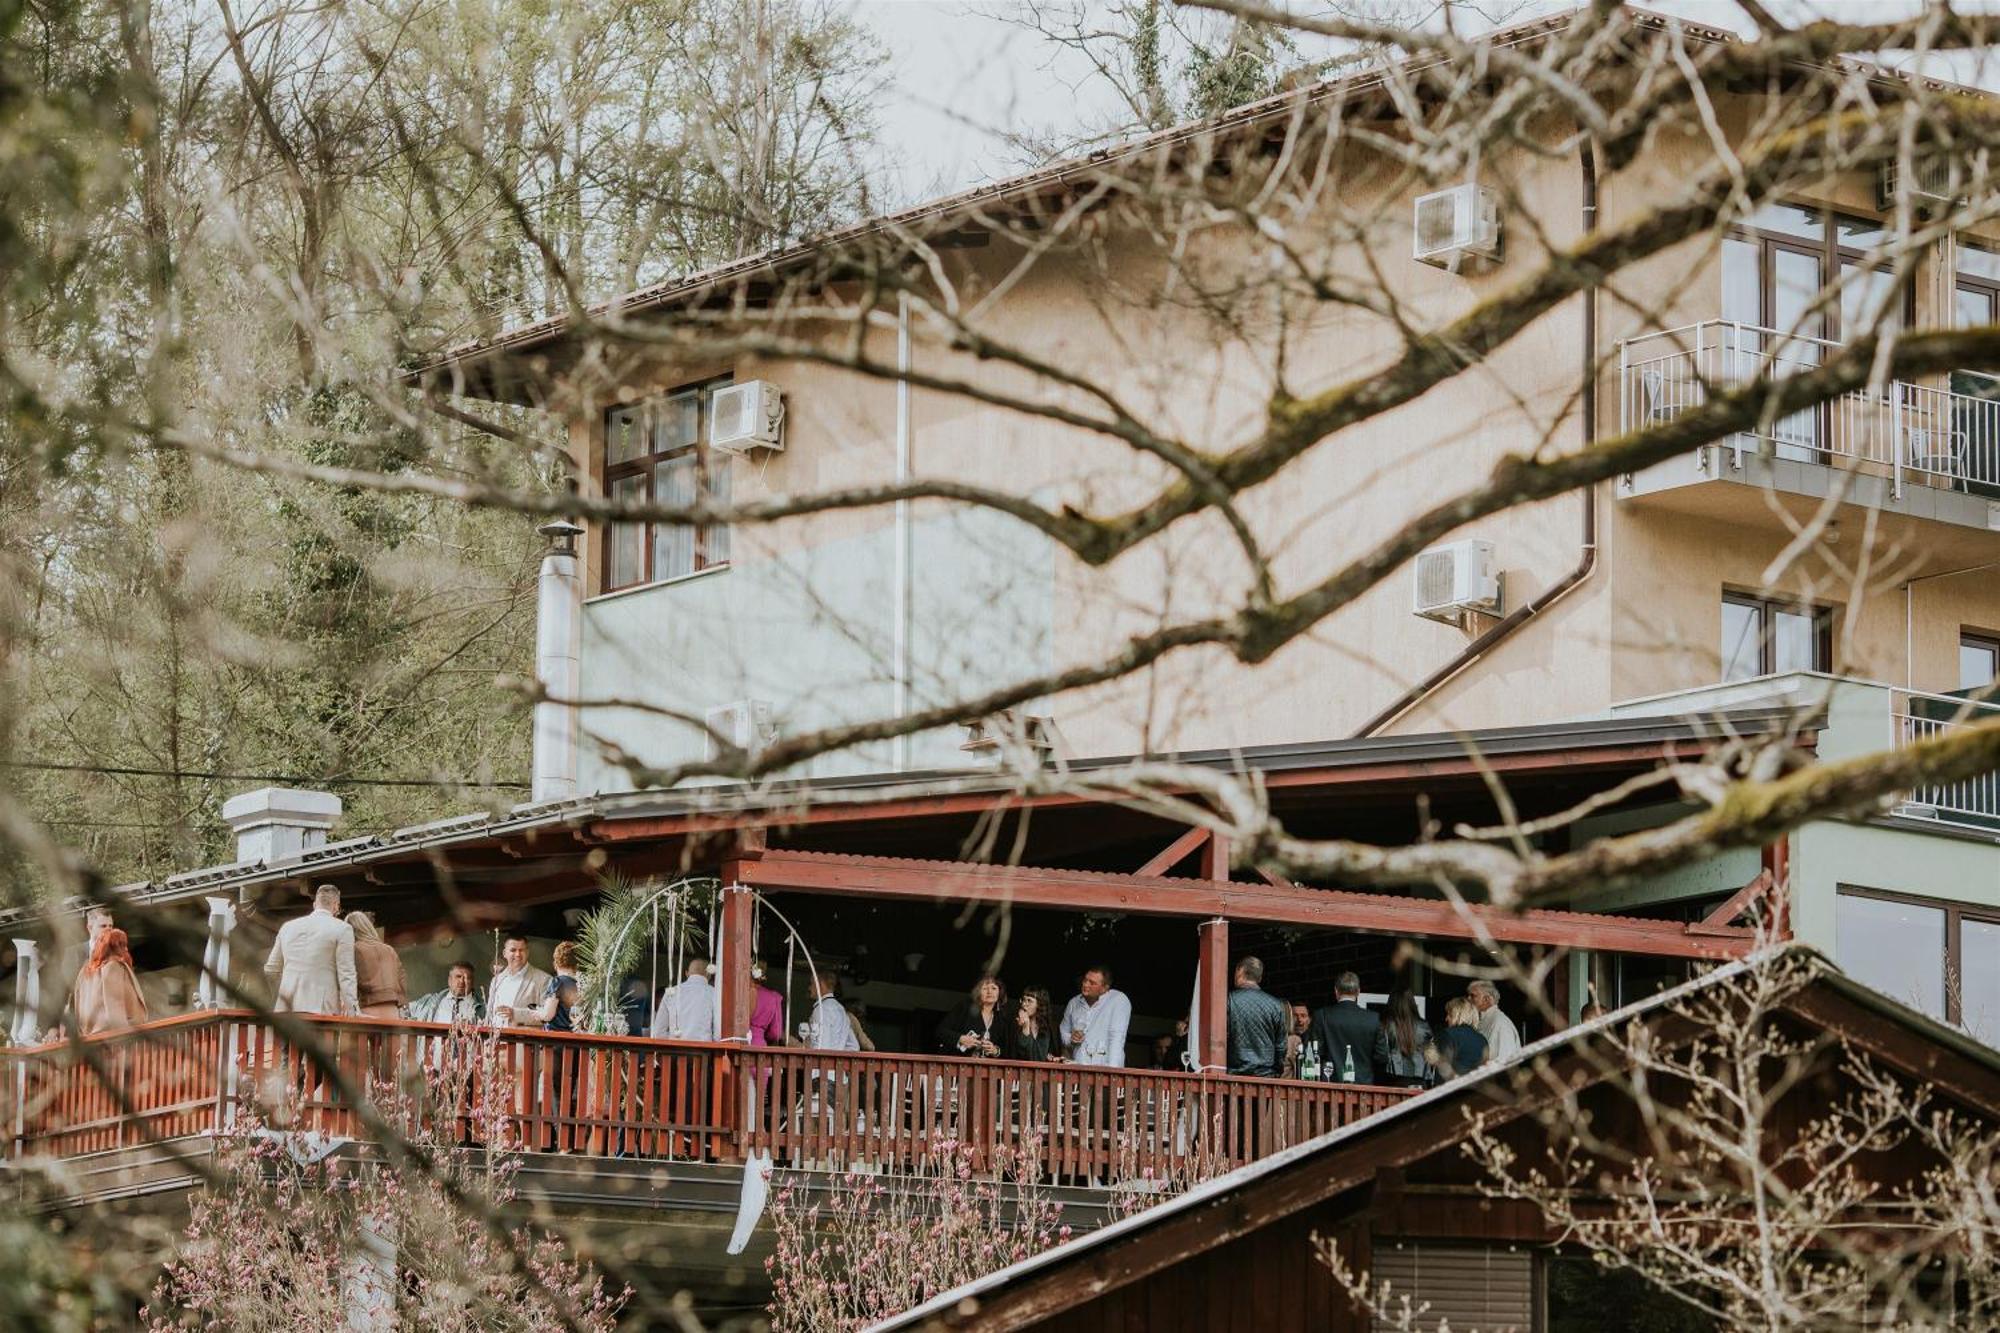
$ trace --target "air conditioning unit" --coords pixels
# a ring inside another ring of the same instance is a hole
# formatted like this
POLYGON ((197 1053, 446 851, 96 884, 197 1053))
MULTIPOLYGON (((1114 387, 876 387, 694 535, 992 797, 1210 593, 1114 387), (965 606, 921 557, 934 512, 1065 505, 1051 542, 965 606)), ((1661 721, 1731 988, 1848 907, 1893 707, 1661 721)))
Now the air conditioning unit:
POLYGON ((1467 612, 1496 616, 1502 611, 1501 584, 1492 542, 1471 539, 1447 543, 1421 552, 1414 561, 1414 614, 1458 626, 1467 612))
POLYGON ((997 752, 1006 744, 1025 744, 1028 748, 1045 755, 1054 750, 1053 719, 1044 715, 1024 714, 1014 708, 992 716, 968 721, 963 724, 967 734, 960 747, 963 752, 978 754, 997 752))
POLYGON ((1497 264, 1502 257, 1501 226, 1497 196, 1492 190, 1470 182, 1444 190, 1419 196, 1414 203, 1413 256, 1418 261, 1454 272, 1470 267, 1497 264))
POLYGON ((771 706, 765 700, 741 699, 705 710, 703 719, 706 729, 706 756, 710 761, 721 757, 721 742, 725 741, 750 754, 754 755, 777 737, 777 728, 772 718, 771 706))
POLYGON ((709 443, 712 448, 735 453, 744 453, 757 448, 782 451, 785 409, 782 394, 776 385, 761 379, 732 384, 716 389, 711 396, 711 425, 709 443))
POLYGON ((1901 195, 1907 193, 1913 207, 1919 211, 1931 211, 1953 207, 1963 202, 1964 187, 1960 160, 1947 154, 1929 154, 1917 157, 1907 164, 1895 159, 1882 165, 1880 179, 1880 202, 1884 212, 1894 211, 1901 195))

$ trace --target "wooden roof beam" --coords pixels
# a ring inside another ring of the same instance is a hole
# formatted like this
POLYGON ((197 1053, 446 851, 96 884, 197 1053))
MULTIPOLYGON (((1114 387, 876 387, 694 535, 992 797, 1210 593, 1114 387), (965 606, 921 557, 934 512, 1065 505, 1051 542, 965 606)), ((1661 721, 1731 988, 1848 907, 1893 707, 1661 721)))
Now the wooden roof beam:
POLYGON ((1558 910, 1511 911, 1491 906, 1359 892, 1224 881, 771 850, 754 860, 734 860, 724 864, 724 880, 767 890, 937 902, 1004 902, 1024 907, 1207 919, 1219 916, 1235 920, 1405 936, 1575 948, 1681 958, 1724 959, 1741 956, 1754 946, 1754 931, 1709 926, 1698 934, 1679 922, 1558 910))
MULTIPOLYGON (((1117 804, 1095 794, 1071 791, 1024 795, 1002 791, 944 793, 875 801, 824 801, 772 808, 599 819, 588 826, 587 839, 617 842, 757 825, 780 828, 876 822, 951 815, 1117 804)), ((1469 755, 1331 765, 1265 772, 1262 782, 1271 791, 1324 787, 1329 794, 1359 785, 1406 783, 1410 791, 1441 778, 1458 778, 1483 784, 1490 774, 1537 773, 1568 777, 1591 771, 1641 771, 1663 762, 1696 760, 1704 753, 1707 741, 1686 739, 1672 742, 1582 747, 1474 757, 1469 755)))
POLYGON ((1197 827, 1187 830, 1160 852, 1141 865, 1134 873, 1142 877, 1158 876, 1180 864, 1190 854, 1209 840, 1211 835, 1209 830, 1197 827))

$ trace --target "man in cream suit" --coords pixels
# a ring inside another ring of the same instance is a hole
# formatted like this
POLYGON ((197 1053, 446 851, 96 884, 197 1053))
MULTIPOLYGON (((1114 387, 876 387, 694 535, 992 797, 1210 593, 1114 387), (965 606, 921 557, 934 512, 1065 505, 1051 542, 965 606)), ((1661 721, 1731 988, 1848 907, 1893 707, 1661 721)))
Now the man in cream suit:
POLYGON ((314 911, 282 925, 263 970, 277 979, 275 1009, 326 1014, 358 1014, 354 930, 339 918, 340 892, 334 885, 320 885, 316 891, 314 911))
POLYGON ((548 993, 551 976, 529 963, 529 944, 524 936, 515 935, 505 938, 501 955, 506 966, 491 980, 485 1011, 490 1021, 500 1026, 540 1027, 543 1023, 536 1011, 548 993))

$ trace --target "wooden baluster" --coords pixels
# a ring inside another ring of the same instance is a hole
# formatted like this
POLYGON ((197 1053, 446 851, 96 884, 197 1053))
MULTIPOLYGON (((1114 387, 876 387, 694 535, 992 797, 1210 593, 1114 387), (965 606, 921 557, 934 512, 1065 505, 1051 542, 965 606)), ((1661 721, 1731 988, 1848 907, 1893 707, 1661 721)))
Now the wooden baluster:
POLYGON ((653 1126, 650 1143, 650 1151, 653 1156, 671 1156, 671 1142, 664 1129, 672 1120, 672 1095, 678 1079, 677 1061, 671 1051, 665 1048, 656 1051, 652 1063, 652 1078, 649 1085, 650 1113, 653 1126))
POLYGON ((610 1151, 638 1155, 643 1152, 643 1136, 646 1102, 644 1095, 644 1081, 649 1073, 651 1057, 645 1050, 636 1047, 625 1050, 620 1059, 621 1077, 616 1090, 616 1117, 621 1127, 610 1151))
POLYGON ((535 1063, 537 1096, 536 1102, 538 1117, 537 1132, 533 1142, 535 1147, 553 1149, 558 1145, 560 1128, 560 1079, 559 1051, 554 1043, 538 1035, 530 1044, 535 1063))
POLYGON ((828 1073, 824 1066, 815 1065, 803 1080, 804 1103, 806 1111, 799 1143, 800 1165, 816 1159, 822 1150, 821 1126, 828 1111, 824 1086, 828 1073))
POLYGON ((624 1134, 624 1150, 635 1156, 645 1156, 650 1154, 650 1126, 653 1102, 649 1089, 657 1075, 657 1054, 649 1050, 636 1050, 632 1053, 627 1086, 622 1093, 623 1117, 627 1127, 624 1134))

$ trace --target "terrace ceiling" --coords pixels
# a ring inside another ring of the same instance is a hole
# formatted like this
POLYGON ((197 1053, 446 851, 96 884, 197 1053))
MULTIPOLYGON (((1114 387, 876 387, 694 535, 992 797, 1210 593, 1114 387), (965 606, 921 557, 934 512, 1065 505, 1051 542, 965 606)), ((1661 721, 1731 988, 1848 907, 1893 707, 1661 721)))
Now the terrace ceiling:
MULTIPOLYGON (((138 906, 199 903, 207 895, 226 894, 284 915, 300 908, 311 885, 330 881, 392 925, 408 928, 447 917, 507 920, 534 906, 597 892, 604 878, 707 874, 761 836, 771 850, 965 862, 1006 858, 1049 870, 1125 874, 1145 868, 1186 829, 1160 817, 1076 791, 1022 795, 997 774, 957 773, 838 779, 804 785, 774 784, 747 798, 729 789, 630 793, 472 816, 331 843, 287 862, 225 865, 111 891, 138 906)), ((1777 731, 1797 721, 1780 713, 1740 711, 1708 720, 1627 718, 1456 734, 1374 738, 1175 756, 1178 762, 1258 775, 1277 814, 1295 834, 1391 843, 1421 836, 1420 820, 1493 822, 1498 784, 1524 819, 1554 812, 1665 762, 1698 761, 1721 740, 1777 731)), ((1080 778, 1127 761, 1107 760, 1072 765, 1080 778)))

